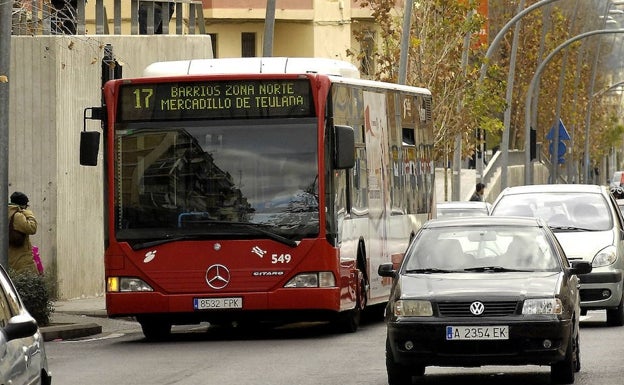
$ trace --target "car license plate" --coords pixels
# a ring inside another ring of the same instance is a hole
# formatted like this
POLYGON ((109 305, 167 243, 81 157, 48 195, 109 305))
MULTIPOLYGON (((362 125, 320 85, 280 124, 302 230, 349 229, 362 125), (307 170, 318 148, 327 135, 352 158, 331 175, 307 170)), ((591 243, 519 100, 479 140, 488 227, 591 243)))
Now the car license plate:
POLYGON ((505 340, 509 339, 509 326, 446 326, 446 340, 505 340))
POLYGON ((193 302, 194 306, 194 309, 199 310, 224 309, 238 309, 242 308, 242 297, 223 297, 219 298, 194 298, 193 302))

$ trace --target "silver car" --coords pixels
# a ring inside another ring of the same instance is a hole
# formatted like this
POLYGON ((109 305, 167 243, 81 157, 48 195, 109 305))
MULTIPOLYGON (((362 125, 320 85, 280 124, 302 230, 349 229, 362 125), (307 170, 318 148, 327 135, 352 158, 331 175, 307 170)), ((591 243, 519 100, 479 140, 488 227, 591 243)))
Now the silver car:
POLYGON ((529 216, 542 217, 553 231, 564 249, 569 260, 584 260, 592 263, 593 269, 591 273, 581 277, 581 307, 583 311, 605 309, 607 314, 607 324, 613 326, 624 326, 624 221, 615 199, 606 186, 575 184, 550 184, 509 187, 502 191, 493 204, 492 215, 496 216, 503 215, 529 216))
POLYGON ((24 307, 22 302, 15 288, 5 270, 0 265, 0 384, 24 385, 31 384, 51 385, 51 375, 48 367, 47 358, 44 347, 44 340, 35 320, 24 307))
POLYGON ((437 218, 472 216, 488 216, 491 209, 491 203, 480 201, 446 201, 436 203, 436 214, 437 218))

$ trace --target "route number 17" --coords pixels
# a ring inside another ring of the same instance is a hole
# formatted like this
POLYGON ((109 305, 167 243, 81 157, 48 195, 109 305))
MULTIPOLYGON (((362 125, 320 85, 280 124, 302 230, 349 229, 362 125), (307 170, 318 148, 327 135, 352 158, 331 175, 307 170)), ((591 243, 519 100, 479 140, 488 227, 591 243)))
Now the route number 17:
POLYGON ((146 108, 150 108, 150 101, 154 93, 154 90, 150 88, 145 88, 139 89, 134 90, 135 102, 135 108, 138 109, 146 108))

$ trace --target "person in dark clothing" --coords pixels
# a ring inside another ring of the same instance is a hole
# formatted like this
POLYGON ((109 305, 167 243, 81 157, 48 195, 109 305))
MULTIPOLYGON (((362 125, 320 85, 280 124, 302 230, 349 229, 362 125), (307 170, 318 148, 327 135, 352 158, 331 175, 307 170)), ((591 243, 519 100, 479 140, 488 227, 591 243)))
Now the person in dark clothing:
POLYGON ((470 201, 484 201, 484 191, 485 185, 482 183, 477 183, 476 186, 475 193, 471 196, 470 201))
POLYGON ((35 234, 37 230, 37 221, 32 210, 29 209, 29 200, 26 194, 19 192, 14 192, 10 197, 10 202, 8 207, 9 227, 24 235, 19 244, 15 244, 11 243, 11 238, 9 238, 8 258, 9 268, 13 270, 17 273, 27 272, 38 273, 33 257, 30 236, 35 234))
MULTIPOLYGON (((174 2, 153 2, 154 5, 154 34, 163 34, 163 19, 165 9, 168 5, 168 18, 164 22, 169 23, 176 7, 174 2)), ((148 26, 147 18, 149 7, 153 3, 144 1, 139 3, 139 8, 138 12, 139 20, 139 34, 147 34, 147 24, 148 26)))

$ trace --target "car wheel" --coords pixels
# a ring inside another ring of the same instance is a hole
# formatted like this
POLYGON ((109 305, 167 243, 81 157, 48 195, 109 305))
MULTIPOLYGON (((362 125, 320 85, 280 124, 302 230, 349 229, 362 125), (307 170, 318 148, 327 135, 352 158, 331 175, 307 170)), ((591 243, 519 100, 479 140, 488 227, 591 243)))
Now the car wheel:
POLYGON ((574 371, 576 372, 580 372, 581 367, 580 350, 580 341, 579 334, 578 331, 574 340, 575 345, 574 350, 574 371))
POLYGON ((575 346, 574 337, 571 336, 570 340, 567 347, 564 360, 551 365, 551 382, 554 384, 570 384, 574 383, 574 379, 575 371, 577 363, 575 362, 576 350, 575 346))
MULTIPOLYGON (((386 339, 386 365, 388 380, 388 385, 412 385, 413 366, 408 367, 402 365, 395 362, 393 357, 391 347, 388 339, 386 339)), ((424 375, 424 365, 422 368, 422 373, 420 373, 420 368, 418 368, 419 372, 419 375, 424 375)))
POLYGON ((624 326, 624 294, 621 299, 618 307, 614 309, 607 309, 606 314, 607 312, 607 326, 624 326))
POLYGON ((172 326, 170 322, 165 320, 148 317, 144 318, 138 318, 137 320, 140 324, 144 335, 147 340, 154 341, 162 341, 168 339, 170 336, 172 326))

